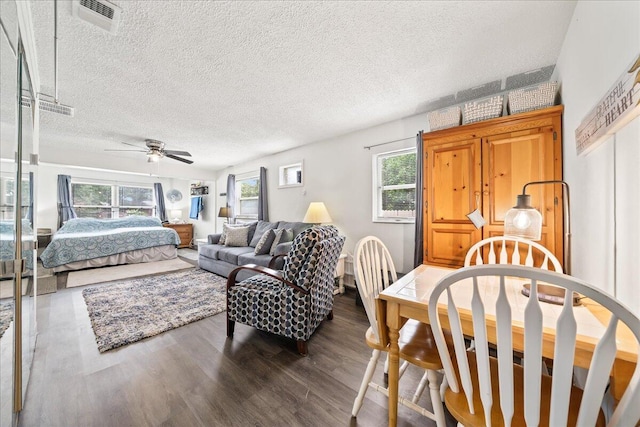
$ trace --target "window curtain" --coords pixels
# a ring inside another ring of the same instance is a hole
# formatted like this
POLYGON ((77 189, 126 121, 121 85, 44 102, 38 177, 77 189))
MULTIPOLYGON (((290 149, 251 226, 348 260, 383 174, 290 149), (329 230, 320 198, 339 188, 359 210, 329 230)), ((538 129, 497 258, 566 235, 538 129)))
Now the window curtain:
POLYGON ((58 175, 57 191, 58 201, 58 230, 67 220, 78 217, 72 205, 71 194, 71 177, 68 175, 58 175))
POLYGON ((423 263, 424 248, 423 233, 423 215, 424 211, 423 206, 423 191, 424 181, 423 173, 424 151, 423 142, 422 144, 423 131, 421 131, 417 134, 416 141, 416 182, 415 189, 416 193, 415 202, 415 232, 414 267, 417 267, 423 263))
POLYGON ((154 183, 154 191, 156 200, 157 216, 163 223, 168 222, 166 211, 165 203, 162 184, 160 183, 154 183))
POLYGON ((227 180, 227 206, 230 210, 230 222, 235 223, 235 174, 229 174, 227 180))
POLYGON ((259 177, 260 181, 259 185, 258 210, 258 220, 269 221, 268 208, 267 194, 267 190, 266 167, 260 167, 260 173, 259 177))

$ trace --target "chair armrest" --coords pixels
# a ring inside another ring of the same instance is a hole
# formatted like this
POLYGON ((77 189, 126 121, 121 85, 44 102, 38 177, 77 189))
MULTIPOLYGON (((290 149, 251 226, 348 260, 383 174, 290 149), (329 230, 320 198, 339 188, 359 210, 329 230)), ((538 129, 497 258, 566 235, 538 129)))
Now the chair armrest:
POLYGON ((236 277, 238 273, 242 270, 246 269, 260 273, 274 278, 281 281, 284 284, 306 295, 310 292, 290 282, 284 278, 281 271, 274 270, 266 267, 253 264, 246 264, 235 269, 231 272, 228 278, 227 283, 227 291, 236 284, 236 277))
POLYGON ((209 244, 218 244, 219 241, 222 234, 221 233, 219 234, 209 234, 207 238, 209 244))

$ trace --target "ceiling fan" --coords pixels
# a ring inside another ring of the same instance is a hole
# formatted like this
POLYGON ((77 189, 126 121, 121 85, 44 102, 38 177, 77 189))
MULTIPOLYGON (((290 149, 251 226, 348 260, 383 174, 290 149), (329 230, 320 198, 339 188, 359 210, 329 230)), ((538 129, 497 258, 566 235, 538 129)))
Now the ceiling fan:
POLYGON ((123 142, 123 144, 132 146, 138 148, 137 150, 104 149, 107 151, 130 151, 145 152, 148 158, 148 162, 158 162, 161 158, 166 157, 189 164, 193 164, 193 161, 179 156, 186 156, 191 157, 190 153, 185 151, 167 150, 164 149, 165 144, 164 142, 152 139, 146 139, 145 142, 148 149, 143 149, 137 145, 123 142))

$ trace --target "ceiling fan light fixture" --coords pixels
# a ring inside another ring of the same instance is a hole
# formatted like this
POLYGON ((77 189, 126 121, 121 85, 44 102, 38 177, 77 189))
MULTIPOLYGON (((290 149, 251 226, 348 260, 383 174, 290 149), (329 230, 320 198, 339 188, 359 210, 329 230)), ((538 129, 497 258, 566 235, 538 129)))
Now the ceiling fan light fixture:
POLYGON ((148 162, 159 162, 160 158, 161 160, 162 155, 160 152, 154 151, 150 151, 152 152, 147 153, 148 158, 148 162))
POLYGON ((168 150, 164 150, 165 143, 161 141, 150 139, 145 139, 146 150, 134 144, 123 142, 122 143, 126 145, 139 148, 135 150, 129 149, 105 149, 105 151, 138 151, 143 152, 147 155, 148 163, 158 163, 161 159, 165 157, 188 164, 192 164, 193 160, 186 159, 180 156, 192 157, 190 153, 186 151, 168 150))

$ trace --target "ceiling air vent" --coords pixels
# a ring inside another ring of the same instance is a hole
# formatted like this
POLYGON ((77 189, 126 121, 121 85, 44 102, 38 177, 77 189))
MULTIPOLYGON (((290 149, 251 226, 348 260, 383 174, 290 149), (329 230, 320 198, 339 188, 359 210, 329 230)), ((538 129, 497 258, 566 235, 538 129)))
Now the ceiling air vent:
POLYGON ((72 12, 73 16, 97 26, 102 29, 112 34, 115 34, 120 20, 121 8, 105 0, 72 0, 72 12))
MULTIPOLYGON (((74 116, 74 108, 69 106, 57 103, 46 101, 41 99, 39 105, 39 109, 42 111, 50 112, 72 117, 74 116)), ((21 103, 22 107, 31 108, 31 99, 25 96, 21 96, 21 103)))

